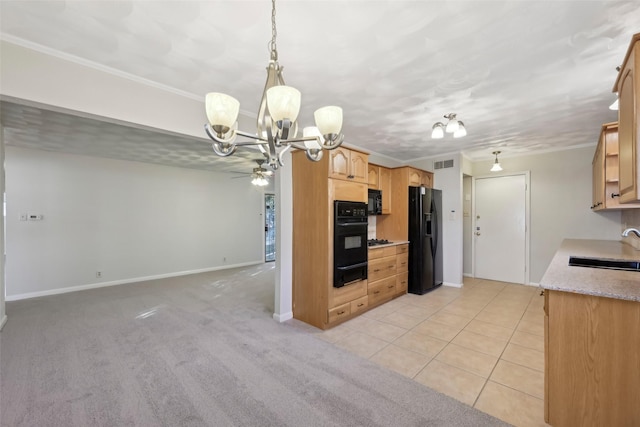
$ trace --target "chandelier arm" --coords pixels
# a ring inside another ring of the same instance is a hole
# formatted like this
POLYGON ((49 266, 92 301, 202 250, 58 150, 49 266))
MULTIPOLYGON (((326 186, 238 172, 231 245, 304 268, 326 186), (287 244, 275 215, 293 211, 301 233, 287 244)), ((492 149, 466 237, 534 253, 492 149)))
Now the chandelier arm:
POLYGON ((265 143, 267 142, 267 140, 253 133, 249 133, 238 130, 235 130, 235 134, 239 136, 241 136, 257 140, 257 141, 261 141, 265 143))
POLYGON ((280 166, 284 167, 284 163, 282 158, 285 153, 291 148, 291 145, 288 144, 284 146, 284 147, 278 154, 277 159, 278 157, 278 162, 280 166))
POLYGON ((223 138, 219 137, 215 131, 211 128, 210 124, 206 123, 204 127, 205 127, 205 131, 208 136, 213 140, 220 143, 225 144, 233 144, 233 140, 235 136, 236 132, 235 130, 231 130, 229 133, 230 136, 227 138, 223 138))
POLYGON ((266 124, 267 143, 264 147, 266 152, 264 154, 267 159, 267 163, 273 170, 277 170, 281 162, 278 157, 278 153, 276 148, 278 144, 278 134, 274 135, 272 131, 272 121, 267 119, 266 124))
POLYGON ((321 160, 323 156, 323 150, 315 149, 307 149, 306 152, 306 158, 314 162, 317 162, 321 160))
POLYGON ((344 134, 340 133, 341 134, 330 134, 324 135, 324 139, 321 144, 324 149, 331 150, 338 148, 342 144, 344 140, 344 134))

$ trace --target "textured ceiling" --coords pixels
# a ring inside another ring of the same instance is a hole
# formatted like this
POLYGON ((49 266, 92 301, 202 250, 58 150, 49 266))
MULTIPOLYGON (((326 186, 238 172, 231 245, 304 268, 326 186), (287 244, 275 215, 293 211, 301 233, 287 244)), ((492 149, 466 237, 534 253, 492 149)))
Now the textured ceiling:
MULTIPOLYGON (((502 150, 503 156, 596 143, 601 123, 616 120, 616 113, 607 109, 614 99, 611 89, 633 33, 640 31, 640 2, 592 1, 346 1, 277 1, 278 51, 286 82, 303 93, 302 125, 311 124, 314 109, 324 105, 343 106, 345 142, 402 161, 461 151, 474 160, 490 158, 492 150, 502 150), (430 140, 431 125, 451 111, 467 126, 468 137, 457 139, 430 140)), ((240 99, 242 114, 255 114, 263 88, 270 36, 270 1, 1 1, 0 36, 13 42, 39 45, 201 97, 209 91, 221 91, 240 99)), ((197 167, 211 160, 208 144, 187 139, 135 130, 109 130, 113 125, 83 121, 76 125, 100 139, 109 138, 104 148, 93 147, 95 155, 172 163, 197 167), (171 152, 161 156, 157 148, 161 145, 171 152)), ((30 130, 11 127, 8 145, 22 137, 31 144, 56 144, 47 140, 52 134, 51 128, 42 131, 46 138, 30 137, 29 132, 39 132, 34 125, 30 130)), ((3 105, 3 123, 20 122, 20 107, 3 105)), ((63 123, 58 113, 26 110, 26 115, 63 123)), ((83 141, 68 137, 71 147, 83 141)), ((58 142, 66 141, 63 128, 58 142)))

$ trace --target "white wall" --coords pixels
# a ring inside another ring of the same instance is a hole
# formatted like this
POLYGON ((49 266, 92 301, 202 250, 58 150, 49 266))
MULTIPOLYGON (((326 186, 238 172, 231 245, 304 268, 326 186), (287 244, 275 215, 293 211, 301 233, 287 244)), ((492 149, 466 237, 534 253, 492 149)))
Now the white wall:
MULTIPOLYGON (((539 282, 563 239, 572 238, 620 240, 620 229, 621 215, 619 211, 603 212, 592 212, 590 208, 592 201, 592 160, 596 145, 574 149, 541 154, 516 157, 508 157, 500 156, 500 162, 505 172, 531 171, 531 222, 530 281, 534 283, 539 282)), ((488 176, 494 159, 473 163, 473 176, 488 176)))
MULTIPOLYGON (((1 258, 0 261, 0 331, 7 320, 5 312, 5 264, 1 258)), ((0 123, 0 194, 4 195, 5 189, 5 180, 4 163, 5 149, 2 123, 0 123)), ((0 215, 0 256, 4 257, 5 240, 4 231, 4 215, 0 215)))
POLYGON ((464 175, 463 178, 463 253, 463 274, 470 276, 473 274, 472 244, 473 244, 472 235, 473 231, 472 226, 473 221, 471 216, 472 212, 472 177, 464 175))
POLYGON ((54 293, 59 290, 107 282, 121 282, 263 262, 264 243, 263 192, 243 180, 234 180, 227 174, 10 147, 6 147, 7 218, 6 231, 6 292, 9 299, 54 293), (20 214, 43 214, 43 221, 20 221, 20 214), (102 271, 102 278, 96 278, 96 271, 102 271))

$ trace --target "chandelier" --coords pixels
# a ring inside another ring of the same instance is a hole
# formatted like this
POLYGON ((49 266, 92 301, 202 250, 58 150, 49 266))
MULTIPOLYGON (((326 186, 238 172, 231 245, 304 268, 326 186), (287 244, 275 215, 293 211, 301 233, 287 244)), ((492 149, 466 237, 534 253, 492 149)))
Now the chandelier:
POLYGON ((240 104, 238 100, 226 94, 214 92, 207 94, 205 100, 208 122, 205 126, 206 133, 213 140, 212 149, 218 155, 224 157, 234 154, 238 147, 249 146, 257 146, 265 157, 268 165, 274 170, 284 165, 282 159, 283 154, 291 148, 305 150, 307 158, 312 161, 320 161, 324 149, 330 150, 339 147, 342 143, 345 136, 341 133, 342 125, 342 108, 335 106, 326 106, 315 111, 314 116, 316 126, 304 128, 302 137, 297 137, 298 126, 297 121, 302 97, 298 90, 285 84, 282 74, 283 67, 278 64, 278 55, 276 41, 275 0, 272 0, 272 37, 269 44, 270 58, 267 68, 267 78, 261 101, 257 118, 257 133, 248 133, 237 129, 238 125, 237 120, 240 104), (237 135, 248 138, 253 141, 236 142, 237 135))
POLYGON ((432 139, 440 139, 444 137, 445 133, 452 133, 454 138, 458 138, 466 136, 467 133, 463 122, 458 120, 455 113, 450 113, 443 116, 448 120, 446 125, 441 122, 436 122, 432 127, 432 133, 431 135, 432 139))

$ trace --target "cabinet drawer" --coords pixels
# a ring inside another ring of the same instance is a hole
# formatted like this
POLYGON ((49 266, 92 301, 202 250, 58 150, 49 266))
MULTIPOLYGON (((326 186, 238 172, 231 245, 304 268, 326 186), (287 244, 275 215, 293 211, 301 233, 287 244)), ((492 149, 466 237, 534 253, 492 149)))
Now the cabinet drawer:
POLYGON ((376 259, 369 261, 368 270, 368 281, 373 282, 396 274, 396 265, 397 259, 395 255, 391 257, 387 257, 376 259))
POLYGON ((407 244, 403 244, 401 245, 397 245, 396 248, 396 254, 408 254, 409 245, 407 244))
POLYGON ((383 248, 378 248, 374 249, 368 249, 368 259, 369 261, 383 257, 383 248))
POLYGON ((350 315, 350 310, 351 304, 347 303, 342 305, 341 305, 332 309, 328 310, 328 323, 332 323, 340 319, 345 318, 350 315))
POLYGON ((379 281, 369 285, 368 296, 368 302, 370 306, 384 300, 389 299, 395 294, 396 286, 396 275, 388 278, 383 279, 379 281))
POLYGON ((397 273, 401 273, 409 271, 408 270, 408 253, 403 254, 397 255, 397 262, 396 267, 397 273))
POLYGON ((358 282, 347 285, 340 288, 331 287, 329 291, 329 308, 341 306, 346 303, 367 295, 367 280, 363 280, 358 282))
POLYGON ((362 297, 350 302, 350 308, 351 314, 354 314, 364 310, 368 307, 368 296, 366 295, 362 297))
POLYGON ((396 294, 403 294, 407 292, 408 288, 408 272, 403 272, 405 273, 400 273, 396 275, 396 294))

